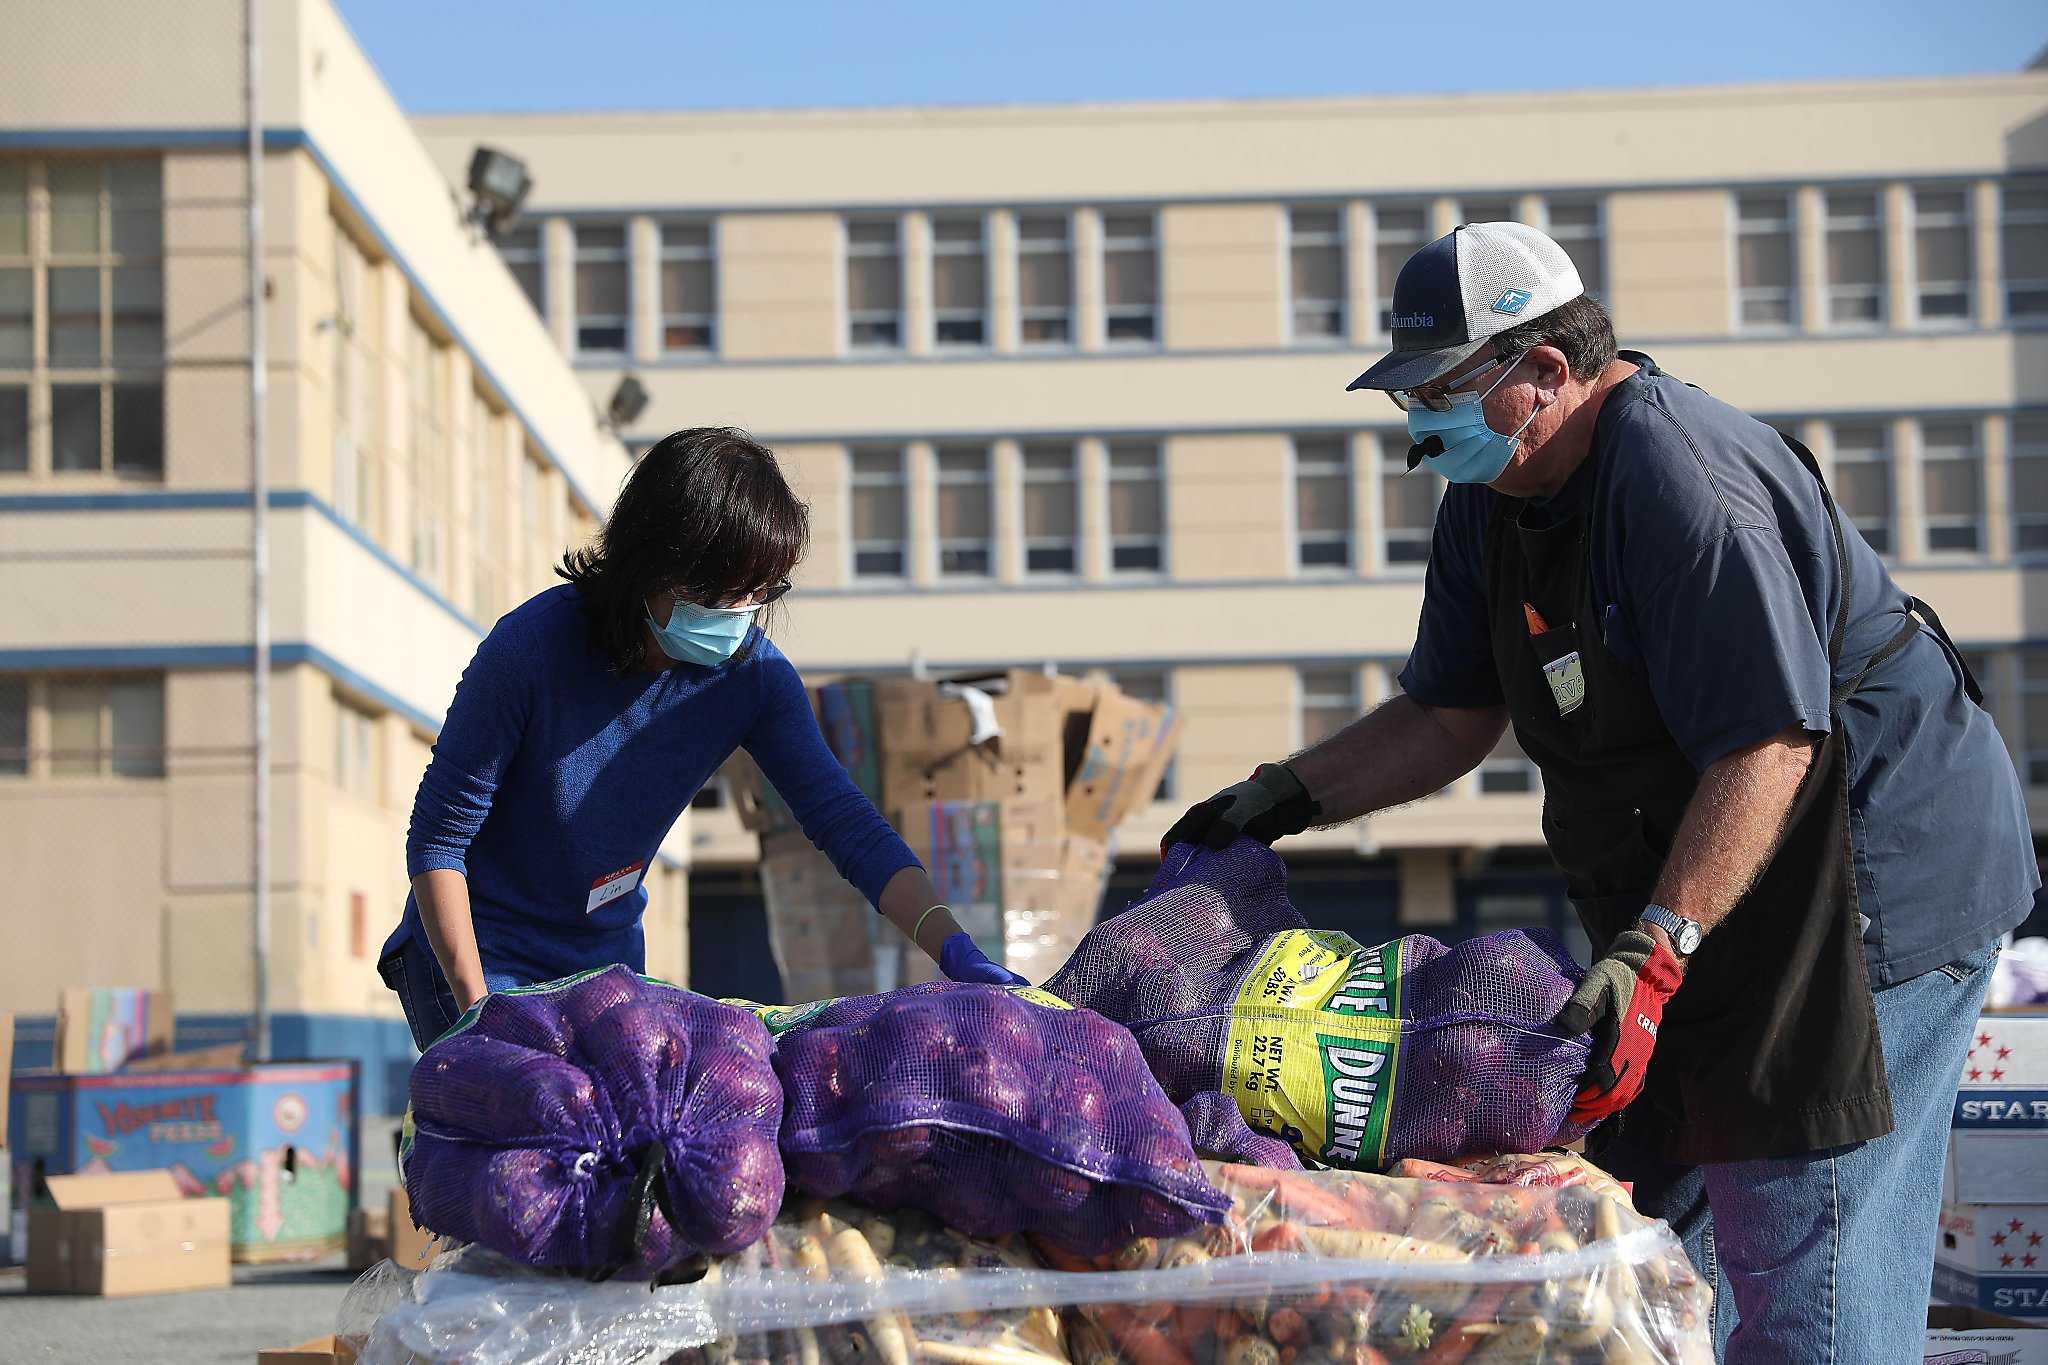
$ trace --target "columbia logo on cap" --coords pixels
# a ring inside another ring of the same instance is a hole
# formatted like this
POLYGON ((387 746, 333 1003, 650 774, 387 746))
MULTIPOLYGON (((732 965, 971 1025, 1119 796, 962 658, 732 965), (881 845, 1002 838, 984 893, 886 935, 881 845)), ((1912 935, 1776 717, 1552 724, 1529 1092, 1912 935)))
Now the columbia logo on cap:
POLYGON ((1394 328, 1416 328, 1433 327, 1435 323, 1434 315, 1425 313, 1409 313, 1411 314, 1393 316, 1390 325, 1394 328))

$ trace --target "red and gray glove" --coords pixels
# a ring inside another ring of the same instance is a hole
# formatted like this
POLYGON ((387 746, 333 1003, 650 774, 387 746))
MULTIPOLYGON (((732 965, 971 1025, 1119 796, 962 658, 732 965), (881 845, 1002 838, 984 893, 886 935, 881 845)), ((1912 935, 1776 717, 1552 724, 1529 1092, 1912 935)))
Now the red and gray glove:
POLYGON ((1597 961, 1554 1021, 1558 1029, 1573 1035, 1592 1033, 1592 1053, 1568 1117, 1571 1122, 1602 1121, 1623 1109, 1641 1093, 1666 1002, 1682 982, 1683 966, 1670 950, 1642 930, 1629 930, 1618 936, 1606 955, 1597 961))

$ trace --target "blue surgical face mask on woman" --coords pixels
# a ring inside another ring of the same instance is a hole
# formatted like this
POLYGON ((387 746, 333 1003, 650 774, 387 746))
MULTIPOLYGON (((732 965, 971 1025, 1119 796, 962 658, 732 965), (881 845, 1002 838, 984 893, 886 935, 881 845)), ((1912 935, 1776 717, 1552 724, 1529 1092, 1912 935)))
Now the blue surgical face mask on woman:
POLYGON ((657 624, 649 611, 648 624, 663 652, 676 661, 713 667, 731 658, 744 642, 760 607, 710 608, 672 597, 672 611, 667 625, 657 624))
POLYGON ((1448 395, 1450 409, 1437 412, 1417 402, 1407 410, 1407 427, 1415 445, 1411 452, 1449 483, 1490 484, 1505 472, 1519 446, 1520 435, 1543 404, 1538 403, 1514 433, 1504 435, 1493 430, 1484 416, 1483 402, 1513 371, 1520 361, 1515 361, 1482 393, 1465 392, 1448 395))

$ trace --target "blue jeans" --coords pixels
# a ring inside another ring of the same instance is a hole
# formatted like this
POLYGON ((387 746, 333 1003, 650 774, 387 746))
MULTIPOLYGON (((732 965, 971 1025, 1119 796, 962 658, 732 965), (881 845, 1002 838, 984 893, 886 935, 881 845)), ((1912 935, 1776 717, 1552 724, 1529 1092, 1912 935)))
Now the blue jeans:
MULTIPOLYGON (((398 994, 415 1044, 422 1051, 454 1025, 462 1013, 431 950, 415 938, 407 938, 404 947, 379 961, 377 970, 387 985, 398 994)), ((485 972, 486 991, 496 991, 530 983, 505 974, 485 972)))
POLYGON ((1713 1323, 1718 1359, 1729 1363, 1801 1361, 1802 1365, 1916 1365, 1922 1358, 1948 1132, 1965 1057, 1998 952, 1994 943, 1944 967, 1875 992, 1876 1013, 1893 1104, 1895 1130, 1875 1140, 1791 1157, 1687 1167, 1657 1161, 1620 1144, 1601 1154, 1599 1164, 1633 1185, 1638 1208, 1671 1224, 1714 1291, 1713 1323))

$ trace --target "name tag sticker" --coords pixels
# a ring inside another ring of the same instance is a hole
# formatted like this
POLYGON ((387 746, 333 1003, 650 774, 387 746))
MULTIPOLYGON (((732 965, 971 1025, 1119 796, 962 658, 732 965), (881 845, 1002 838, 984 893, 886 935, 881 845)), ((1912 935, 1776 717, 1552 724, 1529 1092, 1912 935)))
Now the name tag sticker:
POLYGON ((1544 666, 1544 673, 1561 715, 1571 714, 1585 701, 1585 682, 1579 653, 1574 651, 1544 666))
POLYGON ((602 906, 636 889, 640 883, 646 865, 643 861, 603 875, 593 882, 586 906, 586 913, 593 912, 602 906))

